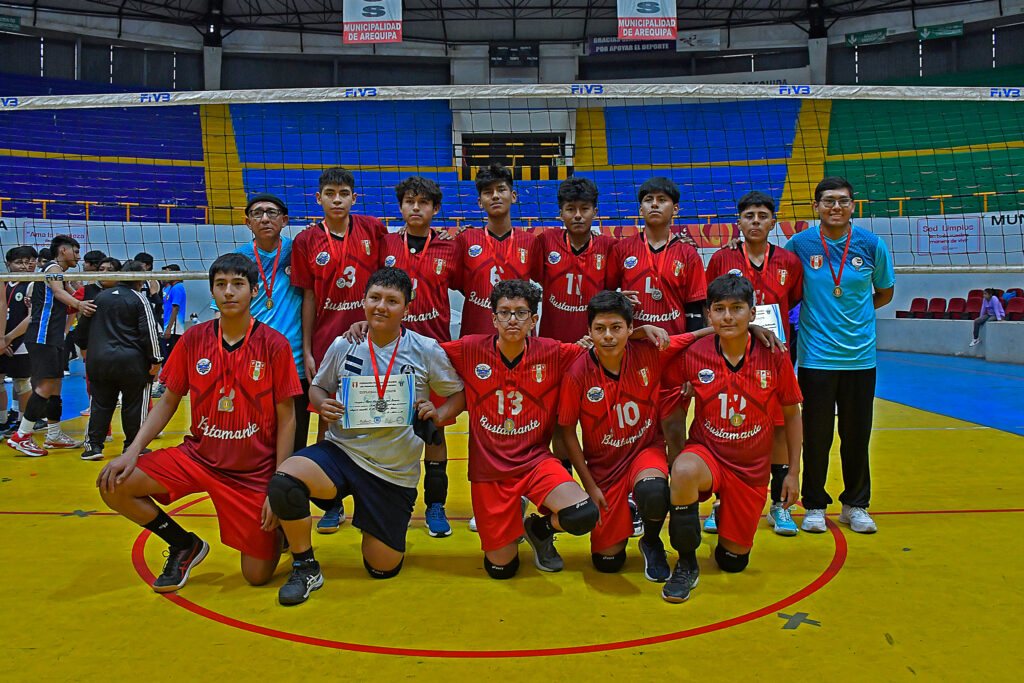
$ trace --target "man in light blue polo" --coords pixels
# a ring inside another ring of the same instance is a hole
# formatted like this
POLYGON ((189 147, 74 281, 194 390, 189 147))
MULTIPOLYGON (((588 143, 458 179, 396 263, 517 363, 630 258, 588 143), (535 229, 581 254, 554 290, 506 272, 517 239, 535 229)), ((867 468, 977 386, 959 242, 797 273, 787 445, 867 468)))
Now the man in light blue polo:
POLYGON ((876 375, 875 310, 892 301, 895 279, 891 255, 885 243, 876 234, 850 224, 854 206, 852 185, 841 177, 823 179, 815 188, 814 205, 820 219, 819 225, 794 235, 785 246, 799 257, 804 268, 804 289, 799 321, 798 354, 798 377, 803 399, 804 463, 801 501, 806 510, 801 529, 811 532, 826 532, 825 509, 832 501, 825 488, 837 409, 844 491, 838 498, 843 505, 839 520, 858 533, 875 533, 876 525, 866 510, 870 501, 869 443, 872 425, 876 375))

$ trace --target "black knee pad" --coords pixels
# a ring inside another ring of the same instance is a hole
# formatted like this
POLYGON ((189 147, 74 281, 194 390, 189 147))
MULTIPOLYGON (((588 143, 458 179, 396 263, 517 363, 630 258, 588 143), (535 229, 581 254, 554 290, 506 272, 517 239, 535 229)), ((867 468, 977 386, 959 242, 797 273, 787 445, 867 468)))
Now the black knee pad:
POLYGON ((310 516, 310 492, 306 484, 292 475, 280 472, 276 472, 272 477, 268 486, 268 497, 272 509, 279 519, 286 521, 292 521, 304 519, 310 516))
POLYGON ((29 396, 24 413, 24 417, 29 420, 35 422, 47 416, 48 410, 48 399, 41 396, 33 390, 29 396))
POLYGON ((720 544, 715 547, 715 559, 718 565, 723 571, 731 573, 737 573, 743 571, 747 566, 749 562, 749 552, 745 554, 736 554, 726 550, 720 544))
POLYGON ((373 568, 364 557, 364 567, 372 578, 379 579, 388 579, 397 576, 401 570, 404 559, 399 562, 398 565, 390 570, 384 571, 373 568))
POLYGON ((496 579, 502 580, 511 578, 517 573, 519 566, 519 559, 516 555, 507 565, 499 565, 493 564, 485 555, 484 560, 484 567, 490 577, 496 579))
POLYGON ((670 489, 667 479, 656 477, 647 477, 637 482, 633 490, 634 499, 641 513, 642 519, 663 520, 668 513, 670 502, 670 489))
POLYGON ((597 553, 592 553, 592 563, 597 570, 603 573, 615 573, 619 571, 625 563, 626 557, 625 548, 614 555, 604 555, 597 553))
POLYGON ((436 503, 445 504, 447 496, 449 480, 446 470, 447 462, 424 461, 424 501, 427 506, 436 503))
POLYGON ((59 395, 50 397, 47 400, 46 417, 49 421, 58 422, 60 421, 62 413, 62 400, 59 395))
POLYGON ((558 511, 558 523, 563 531, 579 537, 593 530, 599 519, 599 511, 597 506, 589 497, 583 501, 574 505, 565 507, 558 511))
POLYGON ((697 503, 686 506, 677 506, 670 510, 669 525, 669 536, 672 547, 680 553, 695 551, 699 547, 701 540, 701 529, 697 503))

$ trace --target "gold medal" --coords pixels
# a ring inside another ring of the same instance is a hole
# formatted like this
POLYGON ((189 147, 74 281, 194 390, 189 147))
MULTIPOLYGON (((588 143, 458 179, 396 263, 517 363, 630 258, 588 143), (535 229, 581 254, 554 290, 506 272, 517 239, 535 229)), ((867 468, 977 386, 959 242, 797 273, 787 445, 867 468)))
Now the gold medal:
POLYGON ((731 424, 736 427, 740 427, 745 420, 745 415, 740 413, 734 413, 730 419, 731 424))
POLYGON ((268 297, 265 303, 265 306, 268 310, 273 308, 274 303, 272 299, 268 297))
POLYGON ((233 399, 235 395, 235 390, 231 389, 230 394, 221 397, 218 402, 217 407, 218 411, 223 412, 233 412, 233 399))
POLYGON ((503 426, 505 430, 510 432, 516 429, 515 421, 509 418, 504 421, 503 426))
POLYGON ((842 296, 843 292, 842 287, 838 285, 834 287, 833 291, 833 295, 838 298, 842 296))

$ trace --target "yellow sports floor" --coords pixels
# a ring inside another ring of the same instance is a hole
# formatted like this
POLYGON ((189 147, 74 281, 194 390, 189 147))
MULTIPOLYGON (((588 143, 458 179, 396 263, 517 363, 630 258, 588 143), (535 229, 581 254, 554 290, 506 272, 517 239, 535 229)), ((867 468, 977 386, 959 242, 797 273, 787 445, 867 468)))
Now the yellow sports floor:
MULTIPOLYGON (((830 510, 831 533, 782 538, 761 525, 747 572, 725 576, 709 557, 716 538, 704 535, 701 580, 688 603, 673 606, 660 600, 660 585, 646 582, 633 540, 624 572, 605 576, 591 568, 588 541, 560 534, 556 542, 567 567, 556 575, 535 570, 528 545, 521 546, 520 576, 502 583, 486 577, 476 534, 468 531, 465 414, 449 436, 451 538, 433 539, 426 534, 418 501, 403 572, 395 580, 373 581, 361 567, 358 532, 346 523, 338 534, 313 539, 327 582, 306 604, 285 609, 275 599, 290 567, 285 557, 271 586, 251 588, 240 577, 237 552, 220 544, 211 503, 199 495, 173 506, 181 523, 211 542, 211 552, 178 595, 158 596, 147 584, 162 566, 162 542, 106 509, 93 484, 101 463, 79 461, 77 449, 30 460, 0 446, 0 541, 8 553, 0 589, 0 680, 270 680, 399 679, 429 677, 471 681, 534 680, 570 675, 579 680, 686 679, 790 680, 1019 680, 1024 654, 1024 554, 1022 550, 1024 437, 878 400, 872 445, 873 507, 880 532, 863 537, 835 524, 838 503, 830 510)), ((188 416, 183 406, 158 445, 178 444, 188 416)), ((836 446, 829 488, 834 498, 841 489, 836 446)), ((84 417, 66 424, 70 432, 84 430, 84 417)), ((120 453, 119 437, 106 452, 120 453)))

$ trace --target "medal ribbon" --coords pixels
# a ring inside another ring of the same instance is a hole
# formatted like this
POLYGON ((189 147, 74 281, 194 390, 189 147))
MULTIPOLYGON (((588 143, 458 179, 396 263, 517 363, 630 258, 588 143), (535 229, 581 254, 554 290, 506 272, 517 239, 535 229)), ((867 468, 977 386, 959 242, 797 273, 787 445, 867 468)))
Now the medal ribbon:
POLYGON ((668 240, 662 250, 658 255, 657 261, 655 260, 654 255, 647 239, 646 230, 642 231, 642 238, 646 248, 645 252, 647 265, 650 270, 653 270, 656 282, 656 288, 661 291, 663 297, 665 294, 661 284, 661 272, 668 254, 668 249, 673 239, 670 233, 668 240))
POLYGON ((395 341, 395 348, 392 354, 385 376, 383 384, 381 384, 377 363, 372 341, 368 334, 367 341, 371 358, 378 395, 379 399, 383 399, 388 385, 390 376, 397 353, 401 338, 401 331, 395 341))
POLYGON ((327 282, 327 291, 334 287, 337 279, 338 273, 347 257, 349 249, 350 238, 354 227, 350 218, 349 225, 342 240, 343 243, 341 247, 340 254, 335 253, 334 243, 335 241, 325 222, 321 222, 327 242, 327 249, 333 259, 337 257, 336 262, 331 275, 327 282))
POLYGON ((272 274, 269 285, 268 285, 262 262, 254 239, 253 245, 254 249, 255 262, 259 265, 260 274, 268 300, 272 300, 273 294, 273 286, 276 279, 276 275, 283 244, 283 240, 280 241, 274 261, 272 274))
POLYGON ((848 233, 846 243, 840 265, 838 277, 837 277, 830 258, 828 246, 826 244, 823 232, 819 226, 819 236, 824 250, 825 258, 828 263, 832 277, 836 287, 841 287, 841 280, 843 271, 850 246, 852 235, 852 226, 848 233))
MULTIPOLYGON (((588 239, 583 251, 577 254, 573 248, 569 239, 568 231, 565 231, 563 238, 567 252, 575 258, 577 266, 577 273, 581 275, 586 272, 586 265, 589 252, 593 242, 592 237, 588 239)), ((578 298, 582 301, 583 295, 583 284, 581 280, 580 287, 580 294, 578 298)))
MULTIPOLYGON (((224 385, 221 389, 221 393, 226 395, 234 386, 235 370, 234 363, 228 363, 227 353, 224 348, 226 341, 223 336, 223 331, 222 326, 219 326, 219 333, 218 356, 222 369, 224 380, 224 385)), ((244 348, 249 338, 255 322, 254 318, 250 317, 248 328, 243 338, 242 343, 236 351, 244 348)))
POLYGON ((485 240, 490 247, 493 255, 493 259, 503 279, 505 268, 508 261, 508 257, 506 243, 511 244, 514 239, 514 228, 511 229, 507 238, 500 240, 491 234, 488 228, 485 225, 484 230, 485 240), (501 253, 501 259, 500 264, 498 257, 501 253))
POLYGON ((626 370, 628 355, 628 345, 624 352, 619 374, 619 380, 615 385, 616 389, 615 394, 615 401, 611 401, 611 394, 607 385, 608 379, 604 367, 601 362, 599 357, 597 357, 597 369, 602 388, 604 395, 606 412, 608 417, 611 436, 615 438, 617 435, 616 423, 612 408, 613 403, 617 401, 621 386, 620 382, 626 370))
POLYGON ((410 276, 414 281, 418 281, 418 278, 421 271, 421 266, 434 234, 434 230, 429 230, 426 241, 422 250, 418 256, 414 256, 409 250, 408 235, 408 230, 403 236, 403 240, 405 247, 405 254, 403 260, 403 264, 408 272, 410 265, 414 266, 411 270, 410 276))

